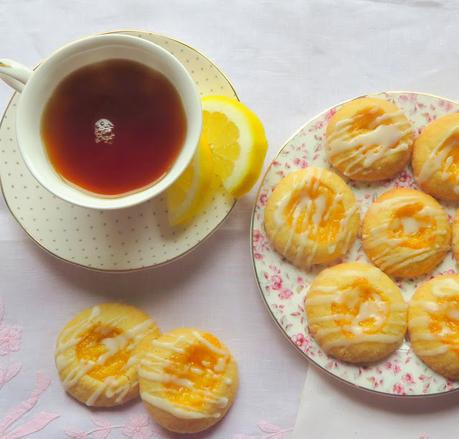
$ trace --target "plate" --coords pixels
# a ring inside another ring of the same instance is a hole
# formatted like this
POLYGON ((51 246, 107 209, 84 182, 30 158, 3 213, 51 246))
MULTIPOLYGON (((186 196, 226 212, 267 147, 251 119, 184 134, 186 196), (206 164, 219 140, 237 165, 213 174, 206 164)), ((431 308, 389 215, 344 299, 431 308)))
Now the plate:
MULTIPOLYGON (((303 126, 281 149, 264 176, 258 192, 252 218, 251 231, 252 259, 259 289, 270 313, 283 333, 299 352, 329 374, 359 388, 390 395, 404 396, 437 395, 459 388, 459 382, 452 382, 435 373, 416 357, 407 341, 393 354, 384 361, 365 367, 351 365, 327 356, 308 332, 303 305, 308 286, 322 267, 317 267, 307 272, 296 268, 274 251, 264 231, 263 216, 267 199, 279 181, 290 172, 309 166, 331 168, 326 160, 324 149, 325 130, 328 121, 342 103, 315 117, 303 126)), ((432 120, 447 113, 459 111, 459 104, 443 98, 422 93, 404 92, 385 92, 373 96, 392 101, 409 117, 418 135, 421 129, 432 120)), ((360 204, 362 219, 367 208, 378 195, 394 187, 405 187, 418 189, 410 169, 408 167, 392 180, 377 184, 348 181, 360 204)), ((429 275, 397 282, 407 300, 419 284, 437 274, 456 271, 456 264, 451 251, 440 266, 429 275)), ((343 261, 368 261, 361 247, 361 243, 358 238, 343 261)), ((450 216, 454 213, 454 206, 442 203, 450 216)))
MULTIPOLYGON (((221 187, 201 215, 184 228, 172 228, 168 225, 165 195, 131 208, 113 211, 87 209, 72 205, 54 196, 40 185, 29 172, 20 154, 16 140, 15 123, 16 106, 20 95, 15 94, 6 109, 0 127, 0 172, 2 191, 8 207, 15 218, 31 238, 44 249, 63 260, 92 269, 112 271, 127 271, 155 267, 175 260, 193 249, 219 227, 235 205, 235 201, 221 187)), ((136 36, 156 43, 175 55, 184 65, 195 81, 201 96, 216 94, 237 98, 236 92, 228 79, 209 59, 195 49, 181 42, 168 37, 152 33, 136 31, 113 32, 136 36)))

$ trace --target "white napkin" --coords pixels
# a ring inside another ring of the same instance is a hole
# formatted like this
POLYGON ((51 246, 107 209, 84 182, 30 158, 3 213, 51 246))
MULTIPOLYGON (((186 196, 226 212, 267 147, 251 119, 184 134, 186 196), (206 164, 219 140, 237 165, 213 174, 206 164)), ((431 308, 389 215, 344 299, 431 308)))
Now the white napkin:
POLYGON ((373 393, 352 387, 333 378, 311 366, 308 371, 303 391, 296 423, 291 439, 334 439, 338 438, 371 439, 451 439, 459 437, 457 422, 459 415, 459 394, 455 392, 442 396, 394 398, 373 393))

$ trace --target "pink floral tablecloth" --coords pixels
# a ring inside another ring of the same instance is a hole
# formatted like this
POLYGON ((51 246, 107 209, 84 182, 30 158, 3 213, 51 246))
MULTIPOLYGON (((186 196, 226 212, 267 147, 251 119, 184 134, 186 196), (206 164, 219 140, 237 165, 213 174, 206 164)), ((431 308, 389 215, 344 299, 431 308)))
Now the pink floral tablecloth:
MULTIPOLYGON (((197 437, 224 439, 287 439, 294 425, 308 364, 288 344, 266 312, 254 280, 249 245, 250 216, 255 197, 253 192, 241 200, 221 229, 193 253, 171 265, 156 270, 118 275, 90 272, 54 259, 32 243, 11 217, 5 203, 0 202, 0 292, 1 302, 0 345, 0 438, 150 439, 174 437, 151 423, 139 401, 114 410, 90 410, 71 399, 62 390, 54 366, 53 352, 56 333, 77 311, 100 301, 119 300, 141 307, 154 316, 164 331, 182 325, 195 325, 216 333, 231 348, 240 365, 241 387, 233 408, 219 426, 197 437)), ((92 33, 125 28, 138 28, 171 35, 203 51, 229 75, 241 99, 254 109, 264 121, 270 145, 267 159, 271 159, 286 139, 307 120, 327 107, 354 96, 390 89, 414 89, 459 98, 457 29, 458 7, 454 0, 318 0, 264 1, 182 0, 113 0, 64 2, 55 0, 0 0, 0 56, 16 59, 31 66, 66 42, 92 33)), ((330 424, 330 406, 339 401, 340 407, 358 412, 365 401, 357 395, 341 395, 324 384, 313 386, 306 382, 302 407, 315 429, 298 433, 297 438, 338 437, 320 433, 331 431, 319 427, 330 424), (324 403, 313 403, 325 388, 329 399, 324 403)), ((441 417, 446 429, 426 431, 415 426, 424 412, 407 414, 405 418, 413 439, 425 434, 431 439, 454 437, 457 416, 447 413, 441 417)), ((379 428, 386 427, 386 402, 365 415, 365 422, 379 428)), ((340 428, 340 437, 366 437, 359 428, 362 416, 352 428, 340 428)), ((0 108, 5 108, 12 92, 0 83, 0 108)), ((437 404, 433 399, 429 408, 435 412, 437 404)))

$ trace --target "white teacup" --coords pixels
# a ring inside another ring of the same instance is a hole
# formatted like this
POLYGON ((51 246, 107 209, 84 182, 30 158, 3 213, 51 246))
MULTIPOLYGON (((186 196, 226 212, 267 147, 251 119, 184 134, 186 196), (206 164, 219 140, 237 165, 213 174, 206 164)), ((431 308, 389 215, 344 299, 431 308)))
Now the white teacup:
POLYGON ((0 78, 21 93, 16 114, 17 139, 22 156, 27 166, 36 179, 47 189, 57 196, 71 203, 85 207, 99 209, 115 209, 129 207, 155 197, 167 188, 179 177, 190 162, 195 152, 200 136, 202 124, 202 115, 200 99, 194 81, 181 63, 170 53, 153 43, 137 37, 118 34, 108 34, 88 37, 69 44, 56 51, 33 71, 18 63, 7 59, 0 59, 0 78), (87 192, 69 184, 58 174, 48 159, 46 149, 41 136, 41 120, 44 107, 59 82, 71 72, 86 65, 114 58, 137 61, 158 71, 167 77, 175 87, 181 99, 185 112, 187 124, 186 136, 180 153, 168 173, 161 179, 143 190, 113 198, 106 198, 87 192))

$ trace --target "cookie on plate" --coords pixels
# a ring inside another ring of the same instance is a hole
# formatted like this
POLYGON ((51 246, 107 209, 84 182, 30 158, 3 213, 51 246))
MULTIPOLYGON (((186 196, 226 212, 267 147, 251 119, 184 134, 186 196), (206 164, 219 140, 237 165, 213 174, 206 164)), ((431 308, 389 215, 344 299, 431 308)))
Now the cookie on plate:
POLYGON ((270 240, 276 251, 300 268, 308 268, 312 265, 331 262, 344 255, 352 245, 357 235, 360 221, 359 211, 356 199, 352 191, 344 181, 336 174, 326 169, 310 167, 290 173, 281 180, 269 198, 265 209, 264 218, 265 229, 270 240))
POLYGON ((134 352, 139 342, 147 335, 151 338, 157 338, 160 334, 159 329, 150 317, 142 311, 128 305, 113 303, 107 303, 92 307, 81 312, 68 322, 58 336, 55 353, 55 362, 59 375, 64 387, 69 394, 81 402, 89 406, 108 407, 119 405, 138 396, 137 359, 134 352))
POLYGON ((440 199, 456 201, 459 200, 459 113, 452 113, 438 118, 426 126, 416 140, 413 153, 412 164, 415 177, 422 190, 440 199))
POLYGON ((418 287, 410 301, 408 316, 408 323, 411 345, 417 356, 434 371, 450 379, 459 380, 459 274, 437 276, 418 287))
POLYGON ((327 354, 346 362, 362 364, 376 361, 388 356, 402 344, 406 330, 407 306, 397 285, 379 269, 369 264, 353 262, 340 264, 322 271, 312 282, 305 300, 305 308, 309 330, 317 342, 327 354))
POLYGON ((404 168, 409 160, 413 144, 413 130, 408 119, 396 105, 380 98, 362 97, 343 104, 331 118, 326 128, 326 152, 329 162, 344 175, 354 180, 367 181, 374 181, 392 178, 404 168))
POLYGON ((192 328, 179 328, 164 334, 157 339, 150 337, 145 338, 136 350, 140 359, 139 376, 141 397, 147 409, 155 421, 168 430, 181 433, 193 433, 207 429, 222 419, 232 404, 238 388, 238 372, 237 365, 230 352, 214 335, 192 328))
POLYGON ((389 275, 402 278, 408 278, 422 275, 431 271, 442 261, 450 248, 451 234, 451 229, 446 212, 434 198, 422 192, 405 188, 398 188, 387 191, 376 199, 369 208, 363 220, 362 235, 362 244, 365 252, 371 261, 389 275))

